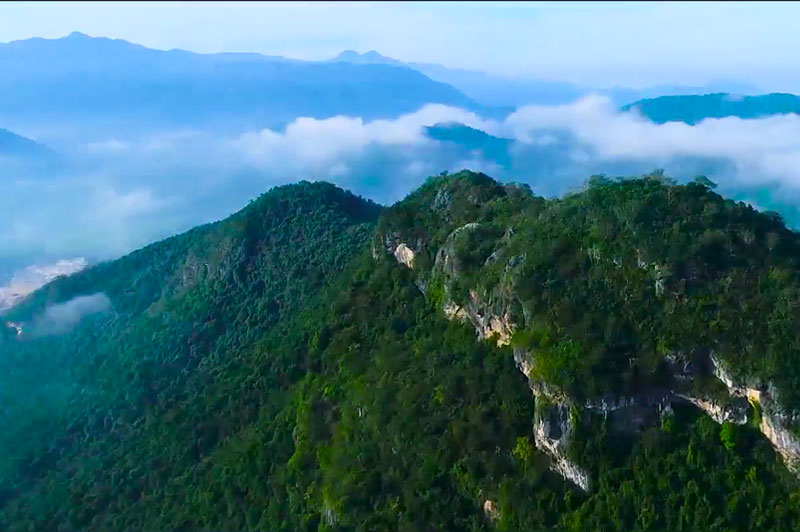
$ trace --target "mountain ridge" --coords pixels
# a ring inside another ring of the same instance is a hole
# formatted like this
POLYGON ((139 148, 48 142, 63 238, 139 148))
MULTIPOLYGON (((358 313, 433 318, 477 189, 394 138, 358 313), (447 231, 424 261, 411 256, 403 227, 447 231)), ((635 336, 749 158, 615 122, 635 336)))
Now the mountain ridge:
POLYGON ((539 198, 525 185, 499 183, 486 175, 467 171, 434 177, 397 204, 382 208, 329 184, 305 182, 272 189, 228 219, 206 225, 46 285, 18 304, 6 318, 26 328, 1 330, 0 419, 8 429, 0 445, 0 524, 5 529, 170 529, 373 530, 377 529, 570 530, 697 530, 719 525, 732 530, 791 530, 800 522, 798 482, 758 428, 765 418, 789 425, 798 400, 791 394, 799 367, 785 338, 795 318, 787 311, 798 288, 800 238, 774 218, 716 195, 704 180, 680 186, 658 173, 638 179, 591 178, 584 189, 560 199, 539 198), (36 317, 62 311, 76 296, 106 294, 112 307, 81 318, 70 332, 35 336, 36 317), (728 396, 728 385, 702 369, 710 344, 733 383, 762 392, 758 407, 728 396), (694 372, 682 392, 694 398, 631 404, 626 398, 683 382, 673 370, 688 362, 694 372), (769 315, 767 328, 752 320, 769 315), (748 341, 769 347, 759 352, 748 341))
POLYGON ((708 118, 718 119, 732 117, 744 119, 755 119, 784 114, 800 114, 800 96, 786 93, 773 93, 758 95, 737 95, 725 93, 716 93, 701 95, 666 96, 638 101, 623 107, 624 111, 637 111, 655 123, 662 124, 668 122, 683 122, 693 126, 708 118))
POLYGON ((301 61, 249 53, 201 54, 180 50, 157 50, 124 41, 74 34, 60 39, 30 39, 0 44, 0 65, 5 73, 0 85, 0 110, 9 124, 49 122, 56 117, 63 121, 74 120, 105 130, 115 122, 124 128, 147 123, 148 127, 213 125, 234 130, 254 130, 271 127, 300 116, 323 118, 339 115, 358 115, 365 119, 388 118, 415 111, 427 103, 438 103, 474 110, 486 111, 486 106, 478 104, 450 85, 435 81, 406 66, 301 61), (57 85, 62 97, 53 100, 48 93, 57 85))

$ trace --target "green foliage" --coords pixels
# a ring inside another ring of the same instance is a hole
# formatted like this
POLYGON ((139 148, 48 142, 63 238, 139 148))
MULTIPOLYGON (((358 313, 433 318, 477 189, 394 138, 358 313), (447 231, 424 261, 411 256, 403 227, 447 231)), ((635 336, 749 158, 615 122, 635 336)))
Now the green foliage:
POLYGON ((637 180, 594 179, 584 191, 560 200, 537 199, 526 187, 501 185, 484 175, 466 172, 433 177, 404 201, 386 210, 329 185, 305 183, 273 189, 227 220, 204 226, 51 284, 26 299, 6 319, 29 323, 48 306, 86 293, 105 292, 112 301, 112 312, 86 319, 69 333, 35 338, 0 330, 0 530, 289 530, 296 531, 453 530, 489 531, 797 530, 800 525, 800 492, 763 437, 752 427, 726 428, 686 407, 639 434, 619 433, 604 419, 570 411, 578 429, 571 454, 589 467, 595 491, 583 494, 548 469, 548 458, 533 446, 534 409, 548 409, 545 399, 534 401, 526 380, 515 366, 511 349, 477 341, 473 327, 443 317, 447 278, 432 276, 423 295, 417 284, 432 268, 437 252, 454 230, 474 221, 481 224, 453 242, 462 287, 518 297, 525 319, 512 344, 532 353, 535 376, 581 400, 608 392, 635 392, 665 383, 662 360, 670 352, 695 353, 712 346, 737 373, 772 380, 791 406, 800 374, 796 358, 797 238, 774 220, 721 198, 700 184, 677 186, 659 173, 637 180), (384 251, 387 240, 401 239, 416 251, 413 271, 397 265, 384 251), (490 522, 482 510, 486 499, 497 503, 497 521, 490 522), (663 294, 655 291, 657 275, 663 276, 663 294))
POLYGON ((726 449, 730 451, 734 450, 736 446, 736 427, 731 423, 726 421, 722 425, 720 431, 720 440, 726 449))

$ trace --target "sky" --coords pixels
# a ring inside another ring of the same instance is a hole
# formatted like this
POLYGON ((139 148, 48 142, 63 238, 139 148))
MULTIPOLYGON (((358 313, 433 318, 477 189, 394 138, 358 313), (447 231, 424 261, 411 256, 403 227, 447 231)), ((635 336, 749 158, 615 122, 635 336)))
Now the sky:
POLYGON ((796 38, 796 22, 800 16, 800 4, 785 2, 470 2, 224 2, 4 2, 0 4, 0 42, 36 37, 58 38, 76 30, 94 36, 120 38, 158 49, 180 48, 198 52, 255 52, 311 60, 327 59, 348 48, 361 52, 372 50, 405 61, 430 62, 511 76, 566 81, 594 87, 624 86, 634 88, 663 84, 700 85, 722 80, 749 82, 773 91, 800 91, 800 74, 796 70, 796 57, 800 57, 800 39, 796 38))

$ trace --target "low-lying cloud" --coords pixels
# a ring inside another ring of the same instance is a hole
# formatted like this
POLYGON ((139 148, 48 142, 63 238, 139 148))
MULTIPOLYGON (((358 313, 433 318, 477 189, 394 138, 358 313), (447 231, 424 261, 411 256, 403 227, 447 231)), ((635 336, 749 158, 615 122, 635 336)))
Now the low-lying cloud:
POLYGON ((43 336, 66 333, 73 329, 82 319, 91 315, 108 311, 111 307, 111 301, 103 292, 76 297, 66 302, 53 305, 46 308, 43 313, 34 323, 33 334, 37 336, 43 336))
POLYGON ((739 171, 732 177, 753 184, 762 183, 766 180, 776 180, 785 185, 800 189, 800 116, 794 114, 776 115, 760 119, 743 119, 732 117, 705 120, 694 126, 675 121, 657 125, 635 112, 619 112, 608 98, 598 96, 590 96, 570 105, 546 107, 529 106, 520 109, 507 118, 503 128, 522 143, 534 143, 550 130, 569 131, 579 145, 592 150, 592 156, 600 160, 642 160, 665 164, 676 158, 706 158, 731 160, 739 171))
POLYGON ((654 124, 635 112, 620 112, 607 97, 591 96, 568 105, 522 107, 502 121, 487 120, 470 111, 432 104, 396 119, 367 121, 357 117, 297 118, 281 130, 266 129, 228 134, 191 130, 156 132, 146 137, 119 135, 74 147, 71 160, 59 172, 42 175, 13 175, 0 186, 0 257, 21 256, 50 260, 71 256, 86 256, 94 260, 115 257, 152 241, 228 215, 273 186, 302 180, 327 180, 385 204, 397 201, 433 174, 465 168, 480 170, 502 179, 529 183, 537 193, 553 197, 581 184, 590 174, 634 175, 660 168, 680 179, 704 173, 720 184, 720 190, 766 207, 793 211, 800 202, 800 115, 787 115, 748 121, 734 118, 710 119, 693 126, 681 123, 654 124), (502 159, 481 147, 433 140, 426 135, 425 128, 443 122, 457 122, 512 141, 502 159))

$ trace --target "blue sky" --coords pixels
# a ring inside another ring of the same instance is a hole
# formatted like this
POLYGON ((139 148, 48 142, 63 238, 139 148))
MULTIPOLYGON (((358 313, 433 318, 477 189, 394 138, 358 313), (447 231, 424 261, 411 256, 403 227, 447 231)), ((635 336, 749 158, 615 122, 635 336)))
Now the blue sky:
POLYGON ((37 36, 60 37, 73 31, 125 39, 161 49, 180 48, 201 52, 250 51, 307 59, 326 59, 347 48, 363 52, 372 49, 403 60, 441 63, 450 66, 502 73, 507 75, 571 81, 596 86, 623 85, 633 87, 667 83, 700 84, 723 78, 745 81, 773 90, 800 90, 795 58, 800 56, 800 37, 796 32, 796 22, 800 17, 800 5, 792 3, 751 3, 529 2, 307 3, 205 2, 137 3, 53 2, 5 2, 0 5, 0 42, 37 36))

